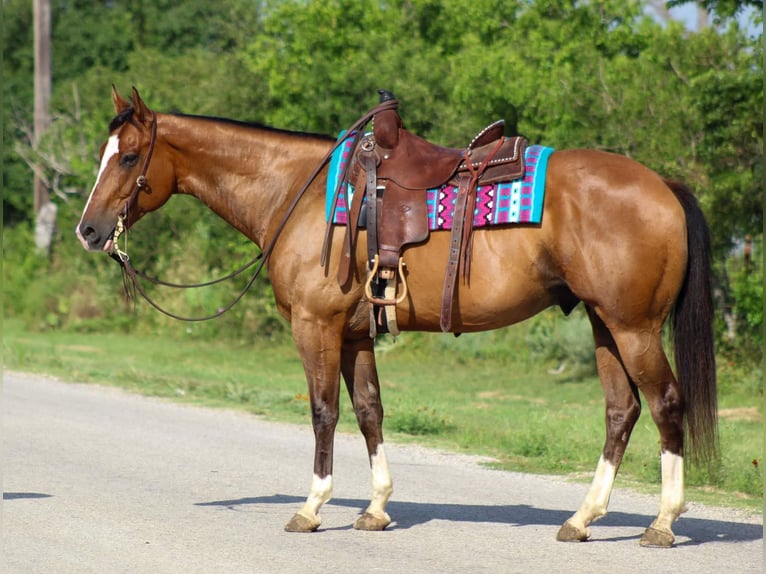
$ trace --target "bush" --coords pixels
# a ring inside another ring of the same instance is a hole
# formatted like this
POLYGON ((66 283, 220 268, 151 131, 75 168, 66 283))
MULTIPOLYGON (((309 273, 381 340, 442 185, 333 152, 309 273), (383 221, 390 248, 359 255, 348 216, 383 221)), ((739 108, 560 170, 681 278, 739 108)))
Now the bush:
MULTIPOLYGON (((85 253, 72 232, 79 218, 79 206, 67 205, 60 207, 57 236, 50 257, 39 254, 34 247, 32 226, 26 223, 5 227, 3 231, 3 253, 4 309, 6 316, 20 319, 29 330, 58 329, 84 332, 107 331, 126 331, 140 334, 151 333, 251 341, 264 336, 276 336, 285 332, 285 322, 277 312, 266 271, 262 273, 250 290, 232 310, 216 320, 200 323, 187 323, 164 317, 141 298, 127 305, 119 266, 103 254, 85 253)), ((121 245, 129 251, 133 266, 149 275, 176 283, 198 283, 225 275, 256 255, 259 249, 195 201, 180 201, 138 223, 129 236, 129 244, 121 240, 121 245)), ((252 267, 235 279, 207 288, 182 290, 155 286, 147 281, 140 281, 149 294, 159 305, 181 316, 202 316, 214 313, 234 300, 252 274, 252 267)))
POLYGON ((387 415, 386 420, 386 426, 388 430, 416 436, 429 435, 439 435, 454 429, 454 425, 446 418, 440 415, 433 409, 426 406, 420 407, 413 411, 399 406, 391 415, 387 415))
POLYGON ((760 266, 756 264, 749 268, 744 268, 733 276, 732 285, 735 302, 734 310, 737 317, 737 335, 741 337, 744 344, 748 349, 761 352, 763 342, 763 275, 760 266))
POLYGON ((561 317, 560 312, 556 309, 547 310, 532 319, 530 328, 526 339, 532 355, 541 361, 548 362, 557 367, 556 371, 566 375, 570 378, 580 378, 597 374, 594 344, 589 320, 583 308, 579 307, 567 318, 561 317))
POLYGON ((762 365, 764 336, 763 329, 763 283, 762 236, 758 236, 752 245, 752 252, 749 258, 745 258, 741 250, 737 250, 729 256, 717 273, 725 287, 719 290, 722 295, 718 303, 719 309, 716 315, 717 348, 727 361, 733 361, 749 368, 762 365))

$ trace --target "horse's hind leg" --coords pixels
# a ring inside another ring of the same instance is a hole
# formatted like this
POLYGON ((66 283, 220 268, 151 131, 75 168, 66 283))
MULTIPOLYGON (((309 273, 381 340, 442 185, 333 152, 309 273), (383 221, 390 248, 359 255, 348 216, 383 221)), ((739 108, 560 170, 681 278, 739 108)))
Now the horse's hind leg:
MULTIPOLYGON (((613 327, 610 331, 619 354, 613 356, 618 357, 627 375, 626 380, 639 389, 644 396, 660 435, 662 488, 660 510, 657 517, 645 532, 640 541, 643 546, 669 547, 675 542, 671 524, 685 511, 684 496, 683 457, 684 430, 683 425, 684 406, 681 390, 662 347, 660 322, 653 324, 648 322, 644 326, 620 329, 613 327)), ((588 498, 598 495, 599 470, 605 469, 607 474, 611 473, 609 454, 610 436, 613 432, 609 425, 615 424, 615 430, 619 428, 618 420, 610 413, 610 396, 607 390, 607 418, 608 436, 603 458, 588 498)), ((570 521, 577 529, 597 506, 588 503, 588 499, 570 521)), ((626 435, 615 443, 615 453, 623 453, 634 421, 634 417, 625 427, 626 435)), ((608 380, 604 378, 602 365, 600 361, 599 368, 606 391, 608 380)), ((591 314, 595 332, 598 323, 591 314)), ((638 403, 634 390, 632 401, 638 403)), ((611 387, 614 391, 618 386, 612 383, 611 387)), ((637 408, 633 416, 637 418, 638 414, 637 408)), ((588 532, 577 530, 586 536, 588 532)), ((569 540, 578 538, 569 535, 569 540)))
POLYGON ((633 330, 614 334, 625 368, 644 396, 660 435, 662 488, 659 514, 641 538, 640 545, 667 547, 672 546, 674 539, 672 524, 686 509, 684 501, 683 449, 684 445, 684 403, 681 390, 662 347, 660 329, 633 330))
POLYGON ((343 346, 341 360, 341 370, 352 400, 359 427, 365 439, 372 473, 372 492, 371 501, 368 507, 355 523, 354 527, 361 530, 383 530, 392 521, 385 511, 385 507, 393 491, 391 477, 383 443, 382 427, 383 413, 379 383, 374 354, 374 340, 367 338, 348 341, 343 346))
POLYGON ((606 417, 606 441, 589 491, 579 510, 563 524, 557 535, 559 541, 586 541, 590 535, 588 525, 606 514, 609 499, 615 478, 628 443, 631 432, 640 414, 641 409, 636 387, 628 376, 620 360, 620 356, 613 338, 601 320, 589 307, 588 312, 591 320, 596 348, 596 357, 599 376, 605 397, 606 417))

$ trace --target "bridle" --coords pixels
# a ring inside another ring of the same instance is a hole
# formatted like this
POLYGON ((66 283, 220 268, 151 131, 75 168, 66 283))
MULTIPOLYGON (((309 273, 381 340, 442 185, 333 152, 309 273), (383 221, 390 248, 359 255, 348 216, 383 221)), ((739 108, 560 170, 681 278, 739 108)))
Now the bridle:
MULTIPOLYGON (((140 174, 136 179, 135 186, 118 217, 112 236, 112 247, 108 255, 119 263, 123 272, 123 281, 127 300, 135 299, 130 287, 141 295, 150 305, 163 314, 174 319, 190 322, 198 322, 210 320, 219 317, 235 306, 249 290, 268 261, 277 241, 298 203, 312 183, 330 160, 335 150, 343 144, 344 138, 339 138, 333 146, 322 159, 293 199, 270 241, 260 253, 246 264, 226 276, 203 283, 191 284, 177 284, 153 278, 135 269, 132 265, 127 250, 127 228, 125 223, 131 208, 135 205, 142 190, 150 189, 147 179, 147 174, 154 150, 157 133, 157 120, 155 112, 151 111, 152 119, 150 141, 140 174), (228 305, 209 315, 197 317, 186 317, 175 314, 163 308, 148 295, 138 280, 139 277, 161 286, 183 289, 206 287, 228 280, 244 272, 258 262, 257 266, 243 289, 228 305), (126 238, 126 250, 121 250, 118 245, 118 239, 124 234, 126 238)), ((371 109, 345 131, 348 133, 359 132, 373 117, 376 113, 390 108, 396 102, 388 101, 380 104, 371 109)), ((336 191, 337 195, 346 176, 344 172, 336 191)), ((329 237, 325 237, 326 244, 329 237)))
POLYGON ((163 308, 152 299, 138 281, 138 276, 157 285, 175 288, 184 289, 207 287, 233 278, 242 273, 262 258, 263 253, 259 254, 245 265, 223 277, 202 283, 190 284, 179 284, 165 281, 151 277, 134 268, 131 263, 127 250, 127 228, 125 223, 131 210, 137 202, 139 194, 149 188, 147 174, 154 151, 157 134, 157 119, 155 111, 151 111, 151 129, 149 146, 139 175, 136 179, 134 188, 117 218, 117 223, 112 235, 112 246, 109 255, 121 265, 123 273, 123 281, 126 295, 129 300, 134 298, 133 292, 137 290, 145 300, 156 309, 167 316, 175 319, 194 322, 208 320, 218 317, 233 307, 246 293, 263 267, 263 262, 258 268, 239 295, 228 305, 213 314, 200 317, 184 317, 173 313, 163 308), (119 249, 118 240, 124 233, 126 238, 126 250, 119 249))
POLYGON ((125 231, 124 222, 127 218, 130 210, 137 201, 139 193, 148 188, 147 177, 146 177, 154 151, 157 133, 157 119, 155 111, 151 111, 151 128, 149 145, 142 167, 140 175, 136 179, 135 186, 118 217, 118 222, 113 240, 116 242, 120 234, 125 231))

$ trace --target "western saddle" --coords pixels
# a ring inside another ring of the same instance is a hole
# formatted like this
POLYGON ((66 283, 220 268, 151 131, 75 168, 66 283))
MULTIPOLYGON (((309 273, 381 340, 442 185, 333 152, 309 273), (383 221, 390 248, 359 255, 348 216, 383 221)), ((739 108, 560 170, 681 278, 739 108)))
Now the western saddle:
POLYGON ((440 325, 443 332, 451 331, 455 288, 459 269, 466 281, 470 270, 471 240, 477 187, 521 178, 524 174, 524 152, 527 141, 521 137, 503 137, 504 120, 498 120, 479 132, 464 149, 447 148, 433 144, 404 129, 398 110, 398 103, 391 91, 379 90, 381 110, 372 116, 373 128, 371 133, 359 134, 352 160, 347 163, 348 173, 342 175, 341 180, 353 183, 356 190, 351 203, 344 247, 338 274, 339 283, 345 286, 351 275, 351 263, 359 227, 366 226, 368 263, 365 294, 371 305, 371 336, 375 336, 379 329, 398 335, 394 308, 407 297, 406 267, 401 254, 404 246, 425 241, 429 234, 427 203, 427 190, 453 184, 458 190, 453 214, 449 254, 443 287, 440 325), (397 289, 397 276, 402 288, 397 289))

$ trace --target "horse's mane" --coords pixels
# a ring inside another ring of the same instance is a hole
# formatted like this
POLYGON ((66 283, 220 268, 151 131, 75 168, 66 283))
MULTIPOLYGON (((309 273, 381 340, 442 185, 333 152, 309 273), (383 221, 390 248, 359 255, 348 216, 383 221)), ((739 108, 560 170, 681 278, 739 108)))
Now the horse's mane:
MULTIPOLYGON (((255 122, 243 121, 227 118, 213 116, 209 116, 186 114, 179 112, 171 112, 171 115, 178 117, 227 124, 248 129, 262 130, 289 135, 312 138, 330 141, 335 141, 334 137, 324 134, 287 130, 273 127, 263 124, 255 122)), ((133 119, 134 111, 134 107, 128 107, 113 118, 109 124, 109 132, 112 132, 133 119)))

